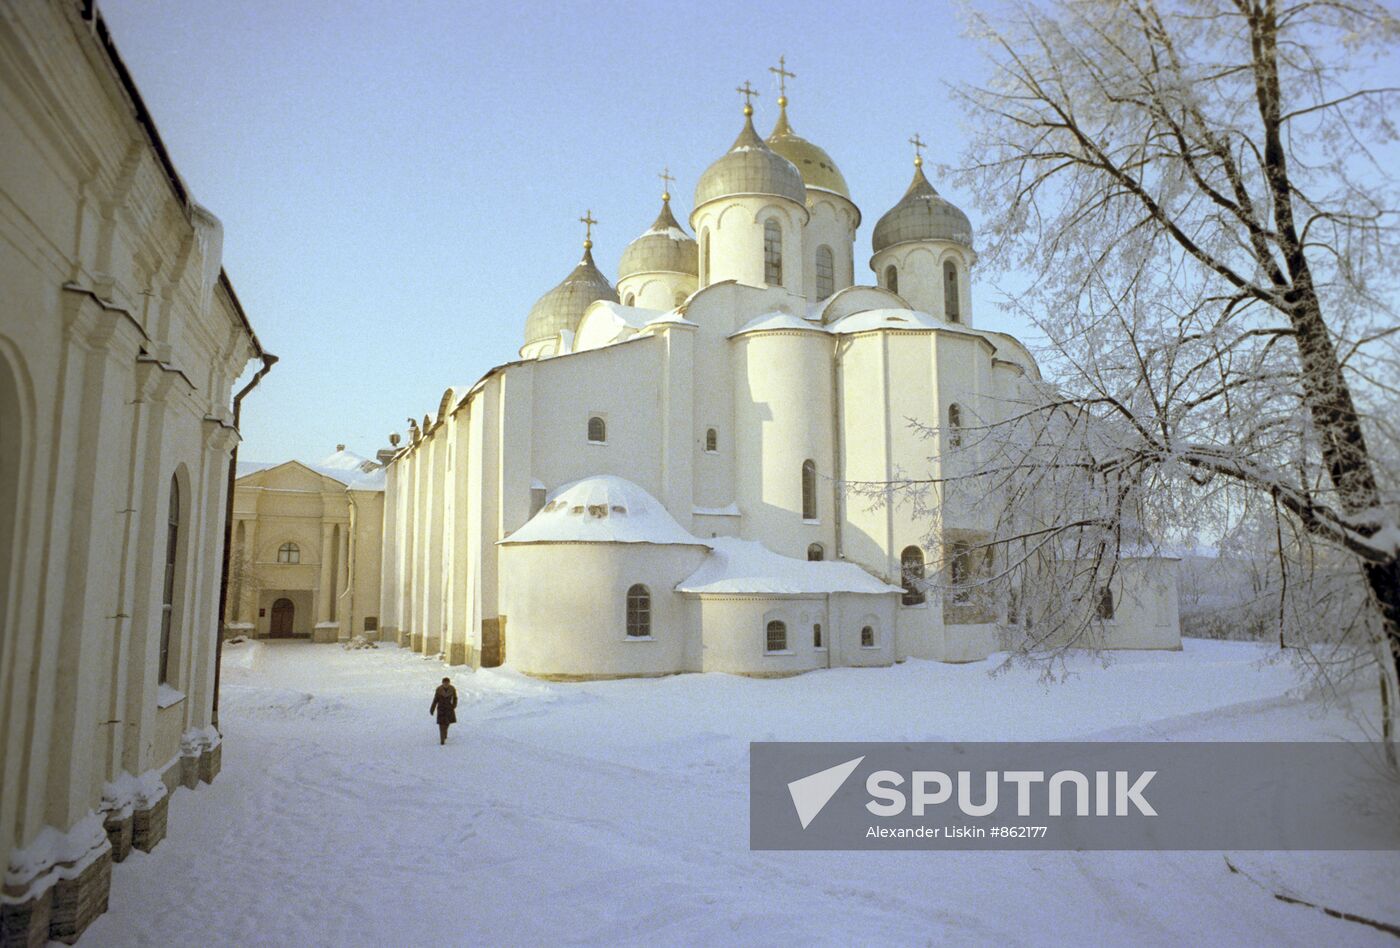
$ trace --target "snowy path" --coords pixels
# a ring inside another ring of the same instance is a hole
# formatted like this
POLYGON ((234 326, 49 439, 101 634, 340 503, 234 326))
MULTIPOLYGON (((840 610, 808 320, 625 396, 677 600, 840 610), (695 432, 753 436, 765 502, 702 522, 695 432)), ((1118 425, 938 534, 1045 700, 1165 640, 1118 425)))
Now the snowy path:
MULTIPOLYGON (((987 663, 955 667, 914 661, 891 669, 845 669, 768 682, 713 675, 584 684, 546 684, 500 670, 452 675, 462 697, 450 744, 441 748, 426 707, 443 667, 395 648, 350 652, 328 646, 261 644, 230 649, 224 671, 224 772, 214 785, 173 795, 170 837, 151 854, 136 853, 114 872, 111 911, 90 928, 83 945, 419 945, 579 943, 1047 943, 1246 944, 1392 941, 1376 932, 1278 901, 1226 866, 1220 853, 751 853, 747 847, 747 743, 756 739, 1323 739, 1356 733, 1339 712, 1320 713, 1287 696, 1294 680, 1287 666, 1260 664, 1261 650, 1242 644, 1188 642, 1185 653, 1122 656, 1104 670, 1088 662, 1065 683, 1044 686, 1025 670, 989 678, 987 663)), ((1400 922, 1400 854, 1259 854, 1243 853, 1231 860, 1272 887, 1374 918, 1400 922)))

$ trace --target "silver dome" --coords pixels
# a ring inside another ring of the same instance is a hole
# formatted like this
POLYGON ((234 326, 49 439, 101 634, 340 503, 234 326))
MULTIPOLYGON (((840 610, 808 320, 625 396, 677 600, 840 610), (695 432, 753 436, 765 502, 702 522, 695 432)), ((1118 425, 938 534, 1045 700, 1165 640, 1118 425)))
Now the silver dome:
POLYGON ((591 303, 600 299, 618 302, 616 291, 597 268, 591 254, 591 243, 586 243, 583 258, 563 281, 540 298, 531 309, 525 324, 525 345, 554 338, 561 331, 575 332, 584 312, 591 303))
POLYGON ((696 208, 714 199, 732 195, 757 194, 781 196, 805 206, 806 192, 801 173, 791 162, 774 151, 757 134, 753 126, 751 114, 746 114, 744 126, 730 150, 706 169, 697 183, 694 204, 696 208))
POLYGON ((621 256, 618 275, 619 281, 633 274, 648 272, 675 272, 698 276, 698 245, 695 239, 683 231, 671 212, 668 198, 663 198, 661 211, 650 229, 629 243, 621 256))
POLYGON ((914 179, 905 194, 895 206, 881 217, 874 228, 872 246, 875 254, 898 243, 922 240, 948 240, 972 248, 972 231, 969 219, 962 211, 938 194, 924 175, 921 166, 916 165, 914 179))

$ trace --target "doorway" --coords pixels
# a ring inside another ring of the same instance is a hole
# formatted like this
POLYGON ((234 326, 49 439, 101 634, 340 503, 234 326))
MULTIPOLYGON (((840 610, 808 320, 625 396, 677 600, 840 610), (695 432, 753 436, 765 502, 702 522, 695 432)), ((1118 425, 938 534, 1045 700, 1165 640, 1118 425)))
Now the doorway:
POLYGON ((271 612, 271 618, 269 635, 273 638, 289 638, 293 636, 295 609, 293 602, 287 598, 279 598, 273 604, 271 612))

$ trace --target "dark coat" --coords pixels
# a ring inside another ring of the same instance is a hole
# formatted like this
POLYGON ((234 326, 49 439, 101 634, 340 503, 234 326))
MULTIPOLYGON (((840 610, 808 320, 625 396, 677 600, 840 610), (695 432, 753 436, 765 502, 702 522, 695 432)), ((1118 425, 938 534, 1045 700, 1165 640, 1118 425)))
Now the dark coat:
POLYGON ((439 724, 445 724, 456 723, 455 709, 458 700, 455 688, 449 684, 443 684, 436 689, 430 710, 430 714, 435 713, 439 724))

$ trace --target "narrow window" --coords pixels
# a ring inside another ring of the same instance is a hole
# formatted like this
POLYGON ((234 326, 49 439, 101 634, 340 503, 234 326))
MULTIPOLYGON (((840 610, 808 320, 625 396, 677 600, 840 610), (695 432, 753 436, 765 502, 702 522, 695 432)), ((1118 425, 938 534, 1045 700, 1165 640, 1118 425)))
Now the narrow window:
POLYGON ((901 583, 904 589, 902 600, 904 606, 922 605, 926 600, 926 593, 923 586, 925 574, 925 564, 923 552, 918 546, 908 546, 901 552, 901 583))
POLYGON ((767 623, 766 630, 766 652, 784 652, 787 648, 787 633, 785 624, 781 621, 774 620, 767 623))
POLYGON ((624 305, 631 307, 635 305, 635 295, 631 293, 626 295, 624 301, 624 305))
POLYGON ((588 421, 587 428, 587 440, 591 443, 603 444, 606 443, 606 424, 603 418, 596 416, 591 416, 588 421))
POLYGON ((898 275, 895 265, 891 264, 885 268, 885 287, 892 292, 898 293, 898 275))
POLYGON ((949 405, 948 412, 948 445, 953 448, 961 447, 963 438, 962 431, 963 419, 960 405, 954 403, 949 405))
POLYGON ((171 477, 167 532, 167 542, 163 588, 159 654, 159 683, 167 683, 171 681, 170 657, 175 609, 175 591, 178 567, 181 523, 180 492, 177 478, 171 477))
POLYGON ((1110 620, 1114 618, 1115 612, 1115 605, 1112 590, 1105 586, 1100 592, 1097 608, 1097 613, 1099 618, 1105 620, 1110 620))
POLYGON ((713 453, 717 453, 717 431, 714 427, 706 430, 705 441, 705 448, 706 452, 713 453))
POLYGON ((813 624, 813 647, 817 649, 824 649, 822 628, 821 623, 813 624))
POLYGON ((299 546, 293 542, 286 542, 279 547, 277 558, 277 563, 288 564, 299 564, 300 560, 300 553, 299 546))
POLYGON ((816 488, 816 474, 814 462, 810 459, 803 462, 801 476, 802 514, 803 520, 814 520, 818 519, 816 488))
POLYGON ((956 264, 950 260, 943 264, 944 282, 945 313, 951 322, 960 322, 960 307, 956 264))
POLYGON ((807 561, 818 562, 824 560, 824 547, 819 543, 811 543, 807 550, 807 561))
POLYGON ((875 648, 875 635, 873 627, 867 625, 862 628, 860 634, 860 644, 862 648, 875 648))
POLYGON ((782 250, 782 230, 777 221, 770 219, 764 223, 764 278, 767 285, 782 285, 783 281, 782 250))
POLYGON ((834 262, 832 250, 826 244, 817 248, 815 259, 816 296, 818 300, 825 299, 831 296, 834 291, 834 262))
POLYGON ((700 281, 702 285, 707 285, 709 281, 710 267, 710 234, 708 228, 701 233, 701 242, 700 281))
POLYGON ((644 585, 638 584, 629 588, 626 597, 626 633, 628 637, 638 638, 651 636, 651 606, 649 590, 644 585))

